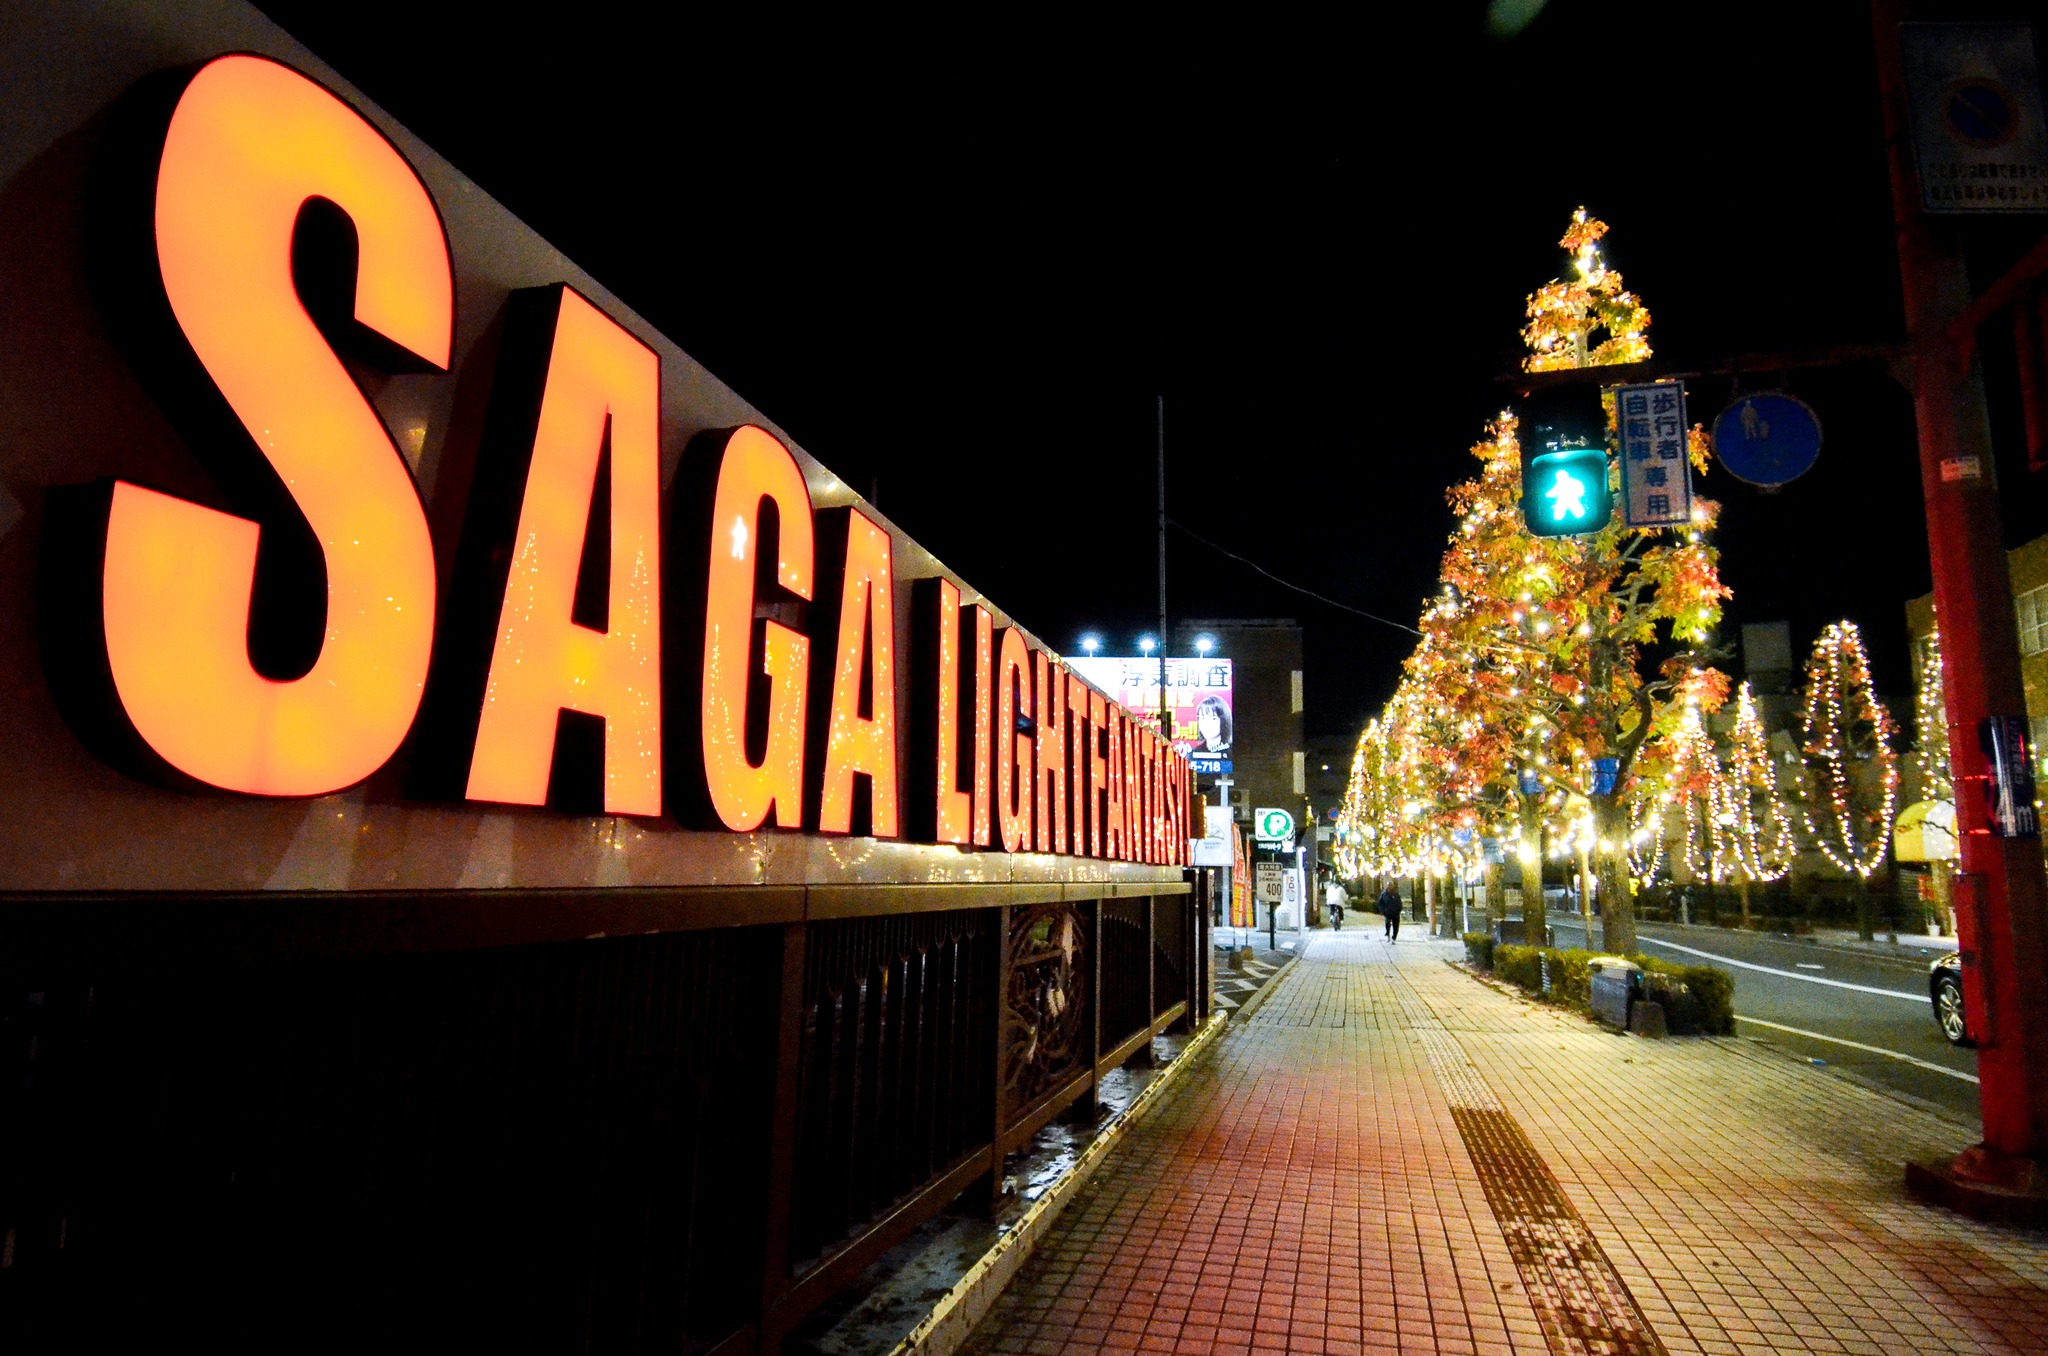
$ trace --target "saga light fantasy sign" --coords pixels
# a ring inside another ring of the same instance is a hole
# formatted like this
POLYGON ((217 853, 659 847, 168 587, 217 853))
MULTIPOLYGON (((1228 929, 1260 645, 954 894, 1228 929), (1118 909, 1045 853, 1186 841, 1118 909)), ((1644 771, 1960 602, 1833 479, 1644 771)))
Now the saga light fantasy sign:
POLYGON ((91 262, 102 315, 135 372, 238 511, 226 512, 118 477, 53 492, 42 547, 42 643, 52 694, 71 728, 105 761, 156 784, 265 797, 318 797, 361 783, 413 741, 412 787, 442 799, 647 817, 736 832, 768 827, 1165 864, 1186 860, 1192 784, 1187 758, 945 577, 899 580, 891 532, 860 505, 818 509, 791 449, 754 425, 706 431, 682 450, 665 520, 661 506, 661 357, 595 302, 566 283, 515 290, 507 307, 452 576, 443 602, 428 517, 409 465, 351 370, 430 375, 450 370, 456 292, 443 213, 400 150, 342 98, 284 63, 238 53, 149 83, 127 104, 93 202, 91 262), (897 608, 911 609, 909 654, 898 655, 897 608))

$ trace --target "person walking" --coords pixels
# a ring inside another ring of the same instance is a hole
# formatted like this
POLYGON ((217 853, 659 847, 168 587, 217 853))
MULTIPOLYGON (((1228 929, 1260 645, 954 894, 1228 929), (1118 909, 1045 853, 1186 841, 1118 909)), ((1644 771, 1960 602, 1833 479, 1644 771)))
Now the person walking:
POLYGON ((1398 940, 1402 903, 1390 880, 1384 886, 1377 899, 1375 907, 1385 920, 1385 938, 1391 942, 1398 940))

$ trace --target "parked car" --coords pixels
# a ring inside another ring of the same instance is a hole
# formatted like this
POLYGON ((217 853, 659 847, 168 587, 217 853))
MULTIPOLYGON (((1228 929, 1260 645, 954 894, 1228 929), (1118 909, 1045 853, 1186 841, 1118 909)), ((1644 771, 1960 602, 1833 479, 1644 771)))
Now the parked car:
POLYGON ((1954 953, 1944 953, 1930 965, 1929 988, 1934 1017, 1944 1036, 1953 1046, 1974 1047, 1975 1041, 1967 1027, 1964 1003, 1963 972, 1959 956, 1954 953))

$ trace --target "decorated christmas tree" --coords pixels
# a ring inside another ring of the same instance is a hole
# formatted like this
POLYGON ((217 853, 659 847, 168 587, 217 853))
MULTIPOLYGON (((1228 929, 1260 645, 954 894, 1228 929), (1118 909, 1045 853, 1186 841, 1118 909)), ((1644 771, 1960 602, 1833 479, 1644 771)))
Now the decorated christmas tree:
POLYGON ((1661 779, 1679 818, 1681 856, 1691 881, 1717 885, 1732 874, 1732 850, 1727 830, 1731 827, 1721 819, 1724 796, 1724 779, 1716 750, 1707 731, 1697 699, 1688 693, 1677 725, 1668 738, 1669 756, 1661 779))
POLYGON ((1736 719, 1730 735, 1725 771, 1721 779, 1720 819, 1725 823, 1730 869, 1739 887, 1744 927, 1751 923, 1752 885, 1778 879, 1788 872, 1797 854, 1793 820, 1795 812, 1780 784, 1767 733, 1746 682, 1738 691, 1736 719))
POLYGON ((1874 934, 1869 878, 1886 859, 1899 776, 1891 716, 1872 688, 1867 655, 1854 622, 1831 623, 1816 641, 1808 660, 1801 718, 1801 744, 1807 783, 1803 817, 1809 835, 1833 865, 1858 881, 1858 933, 1868 941, 1874 934))
POLYGON ((1919 799, 1954 803, 1950 748, 1939 630, 1931 632, 1919 655, 1915 713, 1915 743, 1910 755, 1919 799))
MULTIPOLYGON (((1407 764, 1436 761, 1445 772, 1433 812, 1511 828, 1524 868, 1526 900, 1539 900, 1542 839, 1561 839, 1583 805, 1589 811, 1609 950, 1634 949, 1627 797, 1635 782, 1634 761, 1682 684, 1699 669, 1724 596, 1709 535, 1717 506, 1697 499, 1692 523, 1675 529, 1634 530, 1615 522, 1587 537, 1531 538, 1520 516, 1521 454, 1516 415, 1503 411, 1472 450, 1478 473, 1448 493, 1459 520, 1441 564, 1439 590, 1418 619, 1422 637, 1406 673, 1431 720, 1390 734, 1407 764), (1646 649, 1672 641, 1681 649, 1646 676, 1646 649)), ((1529 298, 1526 367, 1543 371, 1648 358, 1647 312, 1599 255, 1605 225, 1579 212, 1563 239, 1576 276, 1548 284, 1529 298)), ((1705 439, 1697 427, 1688 439, 1691 465, 1705 469, 1705 439)), ((1543 925, 1539 907, 1526 910, 1532 938, 1543 925)))
MULTIPOLYGON (((1939 630, 1931 631, 1919 656, 1915 714, 1915 743, 1910 755, 1915 791, 1922 802, 1947 803, 1953 826, 1954 793, 1939 630)), ((1928 861, 1929 879, 1937 919, 1943 935, 1952 935, 1954 927, 1951 881, 1955 859, 1935 857, 1928 861)), ((1922 841, 1934 836, 1928 830, 1929 819, 1923 818, 1922 841)))

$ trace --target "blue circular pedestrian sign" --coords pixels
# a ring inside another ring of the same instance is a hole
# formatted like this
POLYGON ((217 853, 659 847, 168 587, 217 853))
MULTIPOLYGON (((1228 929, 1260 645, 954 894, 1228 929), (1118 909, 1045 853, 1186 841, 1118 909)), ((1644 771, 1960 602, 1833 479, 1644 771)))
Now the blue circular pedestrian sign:
POLYGON ((1780 392, 1760 392, 1736 397, 1715 420, 1711 438, 1714 455, 1730 473, 1751 484, 1771 488, 1789 482, 1813 468, 1823 438, 1818 417, 1803 401, 1780 392))

